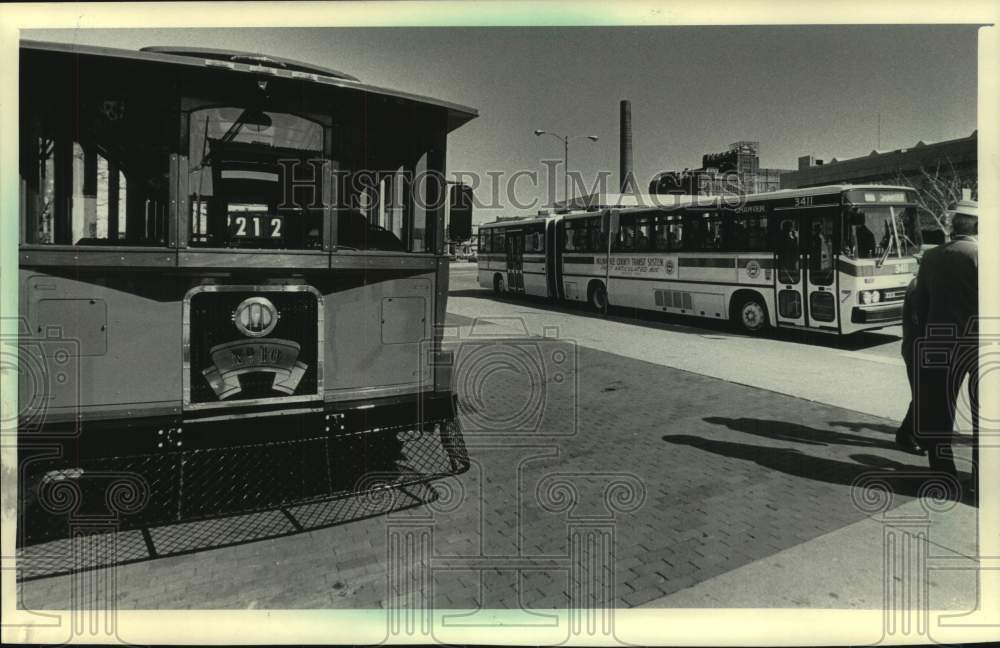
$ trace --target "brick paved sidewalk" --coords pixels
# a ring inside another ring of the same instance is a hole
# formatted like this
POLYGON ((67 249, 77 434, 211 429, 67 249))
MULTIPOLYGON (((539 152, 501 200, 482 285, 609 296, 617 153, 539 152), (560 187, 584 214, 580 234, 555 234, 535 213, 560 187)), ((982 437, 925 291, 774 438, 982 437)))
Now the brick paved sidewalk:
MULTIPOLYGON (((619 607, 638 606, 865 518, 852 498, 852 481, 871 471, 886 476, 900 504, 911 498, 919 481, 908 475, 922 465, 921 459, 897 452, 892 446, 893 423, 841 409, 551 340, 480 341, 464 343, 456 352, 462 415, 473 465, 467 474, 439 483, 440 497, 434 504, 344 525, 268 540, 116 567, 114 596, 120 608, 286 608, 377 607, 421 584, 420 577, 430 568, 434 607, 563 607, 588 574, 574 565, 569 537, 582 530, 600 542, 613 540, 609 598, 619 607), (399 537, 424 537, 430 549, 400 570, 386 571, 408 548, 397 544, 399 537), (524 357, 541 358, 533 367, 524 357)), ((68 608, 74 575, 22 582, 23 608, 68 608)))

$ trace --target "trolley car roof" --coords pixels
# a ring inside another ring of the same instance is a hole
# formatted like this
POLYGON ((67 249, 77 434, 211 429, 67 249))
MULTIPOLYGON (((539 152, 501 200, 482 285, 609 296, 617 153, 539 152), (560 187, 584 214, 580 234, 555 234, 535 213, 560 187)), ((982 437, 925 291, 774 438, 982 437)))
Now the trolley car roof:
POLYGON ((20 48, 79 55, 113 58, 219 70, 227 70, 239 73, 266 74, 281 78, 305 81, 437 106, 448 111, 450 131, 478 116, 478 110, 466 106, 429 97, 384 88, 363 83, 351 75, 329 68, 273 56, 207 48, 171 47, 151 47, 140 50, 129 50, 97 46, 27 40, 21 40, 20 48))

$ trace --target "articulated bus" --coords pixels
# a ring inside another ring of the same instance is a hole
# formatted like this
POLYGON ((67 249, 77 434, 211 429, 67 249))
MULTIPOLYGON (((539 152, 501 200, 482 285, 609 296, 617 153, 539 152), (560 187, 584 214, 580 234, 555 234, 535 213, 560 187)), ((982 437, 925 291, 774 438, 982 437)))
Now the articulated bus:
POLYGON ((390 481, 462 472, 468 465, 455 412, 450 356, 441 347, 449 271, 445 246, 445 170, 447 134, 477 116, 476 110, 440 100, 374 87, 336 70, 280 58, 211 49, 151 47, 138 51, 24 41, 20 50, 20 434, 24 487, 105 472, 119 458, 161 492, 175 520, 207 515, 222 496, 192 490, 214 483, 236 509, 386 486, 390 481), (48 447, 46 458, 31 458, 32 447, 48 447), (303 489, 294 497, 274 489, 294 486, 303 489), (385 479, 358 481, 377 472, 385 479))
POLYGON ((844 185, 780 191, 741 198, 680 196, 669 206, 591 209, 480 225, 479 286, 496 291, 587 303, 602 313, 609 305, 732 321, 746 332, 757 333, 769 327, 805 329, 834 334, 847 334, 899 324, 906 287, 916 272, 921 240, 912 188, 877 185, 844 185))

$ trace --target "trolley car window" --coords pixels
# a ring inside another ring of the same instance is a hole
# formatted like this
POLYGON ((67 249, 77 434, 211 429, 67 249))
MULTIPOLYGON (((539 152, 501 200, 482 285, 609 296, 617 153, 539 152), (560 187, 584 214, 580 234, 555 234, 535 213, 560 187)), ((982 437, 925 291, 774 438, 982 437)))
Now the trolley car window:
POLYGON ((22 58, 21 110, 22 116, 20 165, 24 242, 31 244, 90 245, 167 245, 171 179, 170 155, 178 130, 178 118, 164 89, 164 77, 154 80, 139 67, 121 66, 114 75, 107 74, 107 65, 84 59, 71 65, 65 58, 40 56, 22 58))
POLYGON ((297 115, 229 106, 198 109, 189 114, 189 192, 191 245, 243 247, 318 248, 322 246, 322 189, 324 131, 320 124, 297 115), (284 175, 292 172, 295 181, 291 184, 284 175))

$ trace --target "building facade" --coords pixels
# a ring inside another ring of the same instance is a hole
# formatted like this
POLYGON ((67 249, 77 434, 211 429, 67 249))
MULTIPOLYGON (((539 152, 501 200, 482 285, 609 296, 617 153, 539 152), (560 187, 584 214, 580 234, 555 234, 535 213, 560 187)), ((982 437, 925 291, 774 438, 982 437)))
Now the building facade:
POLYGON ((781 185, 781 175, 787 171, 780 169, 761 168, 759 164, 759 141, 740 141, 729 145, 728 150, 718 153, 709 153, 702 156, 702 168, 679 171, 668 171, 657 175, 650 184, 650 193, 659 194, 713 195, 737 195, 761 193, 778 190, 781 185))
POLYGON ((940 236, 943 222, 942 215, 949 205, 962 198, 963 190, 978 200, 978 157, 977 131, 966 137, 934 143, 917 142, 913 147, 891 151, 873 151, 867 156, 842 160, 834 159, 827 163, 810 156, 800 156, 797 170, 780 174, 781 188, 797 188, 839 184, 896 184, 914 187, 918 192, 921 223, 927 237, 940 236))

